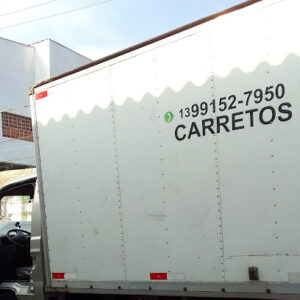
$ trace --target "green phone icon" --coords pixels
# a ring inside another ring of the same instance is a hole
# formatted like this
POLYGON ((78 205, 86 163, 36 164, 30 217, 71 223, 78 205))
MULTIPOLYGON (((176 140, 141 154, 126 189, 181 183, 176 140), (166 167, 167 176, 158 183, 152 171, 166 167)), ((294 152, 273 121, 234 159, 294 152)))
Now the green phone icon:
POLYGON ((164 118, 165 122, 169 123, 173 120, 174 116, 175 115, 171 112, 166 112, 164 116, 164 118))

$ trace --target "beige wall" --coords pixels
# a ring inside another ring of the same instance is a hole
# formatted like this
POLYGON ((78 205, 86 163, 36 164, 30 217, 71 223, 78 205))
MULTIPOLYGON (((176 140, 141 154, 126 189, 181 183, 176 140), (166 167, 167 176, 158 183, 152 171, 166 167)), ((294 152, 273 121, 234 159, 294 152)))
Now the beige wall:
POLYGON ((0 187, 4 185, 6 183, 13 180, 28 174, 30 174, 36 169, 32 168, 28 168, 30 169, 11 170, 9 171, 1 171, 0 174, 0 187))

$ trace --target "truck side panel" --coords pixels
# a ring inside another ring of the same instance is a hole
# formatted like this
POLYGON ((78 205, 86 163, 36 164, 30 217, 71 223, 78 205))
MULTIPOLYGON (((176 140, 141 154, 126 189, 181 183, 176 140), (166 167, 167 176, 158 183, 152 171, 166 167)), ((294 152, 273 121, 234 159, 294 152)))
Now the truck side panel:
POLYGON ((96 277, 100 280, 109 280, 124 279, 122 268, 122 248, 120 238, 120 231, 117 195, 117 180, 115 168, 115 160, 111 106, 111 96, 109 86, 109 70, 104 70, 80 79, 80 84, 85 80, 85 88, 79 91, 72 81, 65 84, 57 86, 55 90, 49 92, 47 97, 37 101, 36 111, 40 124, 38 128, 42 174, 43 178, 44 199, 47 219, 46 220, 51 273, 65 273, 66 277, 77 280, 91 280, 96 277), (53 120, 47 120, 48 113, 52 116, 53 120), (97 102, 101 99, 100 108, 97 102))
POLYGON ((299 126, 300 62, 300 44, 292 33, 299 27, 299 0, 266 0, 223 16, 119 57, 40 87, 35 91, 36 95, 47 90, 47 96, 34 102, 36 113, 41 162, 39 166, 41 177, 42 201, 45 205, 50 274, 52 287, 87 288, 94 287, 111 289, 148 290, 150 285, 156 284, 157 291, 190 288, 194 291, 218 291, 225 288, 234 292, 266 292, 274 284, 276 292, 298 293, 300 280, 298 197, 300 190, 298 182, 299 169, 297 155, 300 149, 296 131, 299 126), (251 266, 259 271, 254 283, 249 273, 251 266))
POLYGON ((207 45, 208 39, 206 32, 201 30, 201 34, 195 34, 126 60, 112 66, 112 80, 115 105, 116 130, 123 209, 127 269, 128 279, 138 281, 143 280, 148 281, 151 273, 167 273, 168 281, 223 281, 222 254, 222 242, 218 234, 217 191, 214 148, 215 136, 211 136, 204 140, 193 140, 186 147, 174 138, 174 121, 167 123, 164 119, 166 111, 176 112, 191 99, 195 100, 197 90, 194 81, 198 82, 202 79, 202 97, 210 97, 209 78, 205 78, 209 65, 209 53, 207 45), (123 85, 125 73, 130 70, 130 84, 123 85), (189 48, 189 55, 182 55, 189 48), (201 74, 202 69, 206 74, 201 74), (136 263, 143 260, 142 264, 136 263))

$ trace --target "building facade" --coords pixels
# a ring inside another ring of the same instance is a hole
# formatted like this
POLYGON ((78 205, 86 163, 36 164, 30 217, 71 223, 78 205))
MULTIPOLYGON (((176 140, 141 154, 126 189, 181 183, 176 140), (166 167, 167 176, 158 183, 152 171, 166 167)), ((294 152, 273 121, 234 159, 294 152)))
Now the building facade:
POLYGON ((0 38, 0 74, 1 78, 0 83, 0 170, 8 170, 24 168, 35 166, 34 146, 33 142, 29 100, 28 93, 29 88, 39 82, 89 62, 89 59, 50 39, 47 39, 31 45, 26 45, 12 41, 0 38))

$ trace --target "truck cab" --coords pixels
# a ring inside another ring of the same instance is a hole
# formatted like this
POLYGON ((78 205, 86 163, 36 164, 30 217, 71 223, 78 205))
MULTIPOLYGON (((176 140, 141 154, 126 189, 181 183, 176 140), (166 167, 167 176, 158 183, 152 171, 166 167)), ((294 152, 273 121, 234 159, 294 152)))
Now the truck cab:
MULTIPOLYGON (((32 282, 36 280, 32 280, 40 269, 40 239, 41 233, 39 204, 37 193, 36 174, 34 173, 20 178, 4 185, 0 190, 0 299, 23 299, 23 297, 33 296, 34 287, 32 282)), ((43 299, 40 294, 38 299, 43 299)), ((39 293, 35 293, 37 297, 39 293)))

